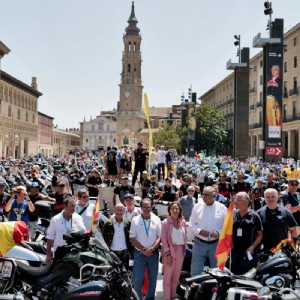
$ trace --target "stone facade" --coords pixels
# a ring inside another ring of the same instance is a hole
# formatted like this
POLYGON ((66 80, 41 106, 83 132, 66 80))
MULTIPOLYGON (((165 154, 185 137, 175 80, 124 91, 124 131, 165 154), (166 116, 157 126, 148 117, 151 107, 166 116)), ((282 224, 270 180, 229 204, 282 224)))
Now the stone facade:
POLYGON ((53 153, 53 120, 54 118, 45 114, 38 112, 38 153, 45 157, 50 157, 53 153))

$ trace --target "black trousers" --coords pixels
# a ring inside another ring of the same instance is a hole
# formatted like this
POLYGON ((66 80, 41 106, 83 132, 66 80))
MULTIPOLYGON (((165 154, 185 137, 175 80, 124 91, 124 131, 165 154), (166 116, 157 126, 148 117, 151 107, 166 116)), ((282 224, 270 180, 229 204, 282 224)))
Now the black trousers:
POLYGON ((142 180, 142 172, 146 170, 146 164, 144 164, 136 163, 135 166, 132 182, 132 184, 133 188, 137 179, 138 174, 140 171, 140 183, 142 180))

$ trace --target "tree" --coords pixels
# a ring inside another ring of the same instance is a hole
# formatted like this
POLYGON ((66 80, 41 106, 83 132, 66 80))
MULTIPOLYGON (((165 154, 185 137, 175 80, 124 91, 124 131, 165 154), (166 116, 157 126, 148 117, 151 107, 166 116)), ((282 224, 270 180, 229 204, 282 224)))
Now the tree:
POLYGON ((165 147, 172 146, 176 149, 178 150, 180 146, 180 139, 175 127, 172 125, 166 125, 166 126, 160 129, 153 134, 153 144, 164 145, 165 147))
POLYGON ((201 104, 196 110, 196 121, 197 125, 196 130, 196 147, 199 150, 204 150, 205 148, 207 154, 214 152, 217 154, 221 152, 224 146, 224 143, 226 139, 227 133, 225 129, 225 124, 223 116, 213 107, 207 104, 201 104))

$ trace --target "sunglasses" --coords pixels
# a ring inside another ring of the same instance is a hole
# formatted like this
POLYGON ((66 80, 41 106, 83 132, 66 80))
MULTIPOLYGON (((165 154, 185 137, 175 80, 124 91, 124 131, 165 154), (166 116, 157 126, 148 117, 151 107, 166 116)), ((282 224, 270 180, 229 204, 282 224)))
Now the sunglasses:
POLYGON ((290 183, 291 186, 298 186, 300 184, 296 183, 290 183))

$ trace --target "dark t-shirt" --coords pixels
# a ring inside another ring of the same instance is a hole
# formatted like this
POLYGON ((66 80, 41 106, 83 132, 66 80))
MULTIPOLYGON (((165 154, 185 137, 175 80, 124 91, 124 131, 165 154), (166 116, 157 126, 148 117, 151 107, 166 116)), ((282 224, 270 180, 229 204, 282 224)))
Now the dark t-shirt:
POLYGON ((52 186, 55 187, 57 186, 58 177, 54 175, 53 174, 52 181, 52 186))
MULTIPOLYGON (((300 194, 298 193, 297 193, 294 195, 289 192, 288 192, 284 194, 282 199, 283 203, 283 206, 287 206, 285 205, 289 204, 293 207, 298 206, 300 203, 300 194)), ((298 225, 300 224, 300 211, 296 211, 298 212, 293 213, 293 215, 298 225)))
POLYGON ((262 242, 264 246, 264 250, 269 250, 279 244, 279 242, 287 238, 288 236, 288 229, 297 226, 297 224, 293 216, 290 211, 283 207, 279 205, 275 208, 277 209, 272 210, 265 206, 259 209, 257 212, 261 219, 263 227, 263 237, 262 242))
POLYGON ((234 193, 242 192, 246 192, 247 193, 251 191, 251 187, 249 183, 244 181, 245 182, 239 182, 238 180, 238 182, 234 184, 234 193))
POLYGON ((228 182, 219 182, 218 185, 219 190, 219 194, 220 194, 226 197, 230 197, 230 196, 232 192, 232 187, 230 183, 228 182))
POLYGON ((4 194, 1 194, 0 197, 0 212, 4 212, 4 207, 5 209, 6 204, 11 197, 10 194, 4 192, 4 194))
POLYGON ((149 153, 140 149, 136 149, 135 151, 134 149, 134 153, 135 163, 138 165, 142 165, 146 164, 146 159, 149 154, 149 153))
POLYGON ((115 166, 116 164, 116 159, 117 153, 114 151, 112 150, 108 152, 107 155, 107 164, 110 168, 110 166, 115 166))
POLYGON ((178 188, 174 185, 172 183, 170 187, 167 187, 166 185, 162 188, 160 188, 158 189, 164 192, 162 199, 163 200, 172 202, 175 201, 176 197, 176 193, 178 190, 178 188))
POLYGON ((262 224, 260 218, 256 212, 250 210, 245 216, 241 217, 237 209, 234 212, 233 235, 233 246, 236 251, 243 253, 253 244, 255 240, 257 235, 257 231, 263 231, 262 224), (238 230, 241 229, 242 231, 238 230))
POLYGON ((281 191, 280 190, 279 184, 275 181, 270 181, 272 182, 266 182, 265 188, 267 189, 269 188, 273 188, 277 190, 277 191, 281 191))
MULTIPOLYGON (((37 201, 41 200, 40 194, 34 195, 28 194, 30 195, 28 195, 33 204, 37 201)), ((33 213, 35 212, 29 212, 29 221, 38 221, 38 216, 33 213)))
MULTIPOLYGON (((90 176, 87 183, 93 185, 98 185, 102 183, 101 177, 90 176)), ((89 196, 93 197, 97 197, 99 192, 98 188, 92 187, 88 186, 89 196)))
POLYGON ((122 186, 118 186, 114 188, 114 193, 120 196, 119 197, 119 198, 122 203, 124 202, 124 198, 125 194, 129 193, 133 195, 135 194, 135 191, 133 187, 128 185, 126 186, 120 185, 122 186))

